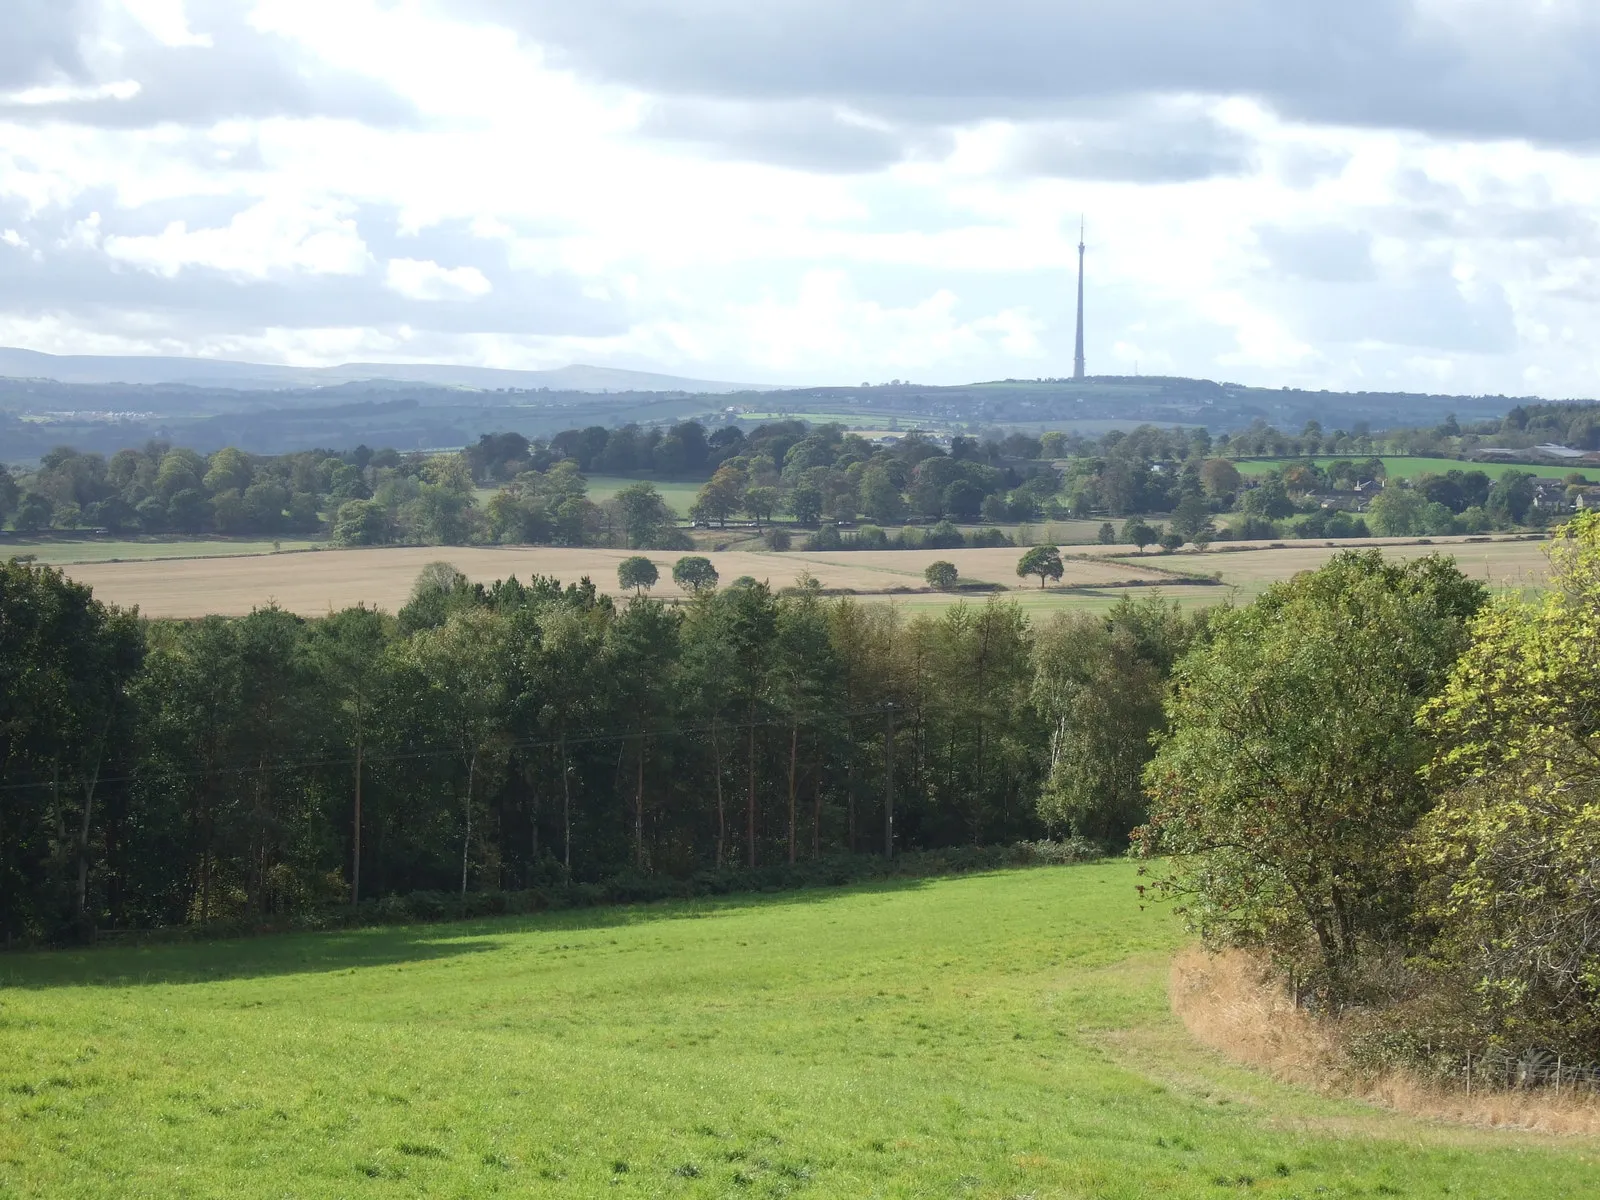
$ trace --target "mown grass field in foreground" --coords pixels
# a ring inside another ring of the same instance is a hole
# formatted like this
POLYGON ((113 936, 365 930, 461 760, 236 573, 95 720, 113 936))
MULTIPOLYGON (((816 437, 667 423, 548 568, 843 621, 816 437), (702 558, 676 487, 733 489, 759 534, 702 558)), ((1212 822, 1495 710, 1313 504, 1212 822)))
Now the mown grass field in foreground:
POLYGON ((1596 1170, 1596 1143, 1432 1125, 1271 1083, 1194 1046, 1169 1011, 1168 960, 1184 939, 1170 913, 1138 907, 1133 866, 1124 861, 852 890, 241 942, 0 958, 0 1194, 23 1196, 761 1196, 765 1197, 1550 1196, 1587 1194, 1596 1170))

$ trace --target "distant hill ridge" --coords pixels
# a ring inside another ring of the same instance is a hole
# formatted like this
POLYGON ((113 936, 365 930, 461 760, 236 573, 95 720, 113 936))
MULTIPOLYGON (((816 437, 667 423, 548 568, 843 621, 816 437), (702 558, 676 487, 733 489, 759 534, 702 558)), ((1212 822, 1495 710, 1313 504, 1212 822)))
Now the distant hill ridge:
POLYGON ((313 387, 380 380, 485 390, 508 388, 579 392, 682 392, 709 394, 779 390, 771 385, 707 381, 651 372, 581 365, 545 370, 517 370, 443 364, 351 363, 322 369, 216 359, 152 356, 53 355, 25 349, 0 347, 0 377, 42 379, 79 384, 180 385, 247 390, 313 387))

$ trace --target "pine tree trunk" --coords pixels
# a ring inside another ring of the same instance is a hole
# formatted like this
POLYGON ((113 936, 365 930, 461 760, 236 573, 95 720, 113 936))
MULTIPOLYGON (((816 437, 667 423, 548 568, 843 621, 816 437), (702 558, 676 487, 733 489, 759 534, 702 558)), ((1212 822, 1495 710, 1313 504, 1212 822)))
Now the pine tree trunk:
POLYGON ((747 857, 747 866, 754 868, 756 864, 756 744, 754 714, 754 701, 752 697, 748 714, 747 802, 746 825, 747 857))
POLYGON ((716 868, 720 870, 725 865, 726 815, 723 787, 723 767, 721 757, 717 723, 714 718, 712 728, 712 738, 715 773, 715 786, 717 813, 716 855, 715 862, 716 868))
POLYGON ((465 827, 463 841, 461 885, 461 893, 463 897, 467 894, 469 850, 472 830, 472 800, 475 778, 476 755, 475 751, 469 758, 469 771, 466 794, 465 815, 465 827))
POLYGON ((645 867, 645 853, 643 833, 643 803, 645 748, 645 742, 641 737, 637 764, 634 827, 636 866, 642 871, 645 867))
POLYGON ((792 866, 796 861, 797 840, 796 821, 796 776, 798 725, 795 721, 791 727, 791 743, 788 776, 788 861, 792 866))
POLYGON ((354 786, 353 834, 351 900, 353 906, 359 903, 360 885, 362 822, 362 794, 364 741, 361 726, 361 719, 358 706, 354 786))
POLYGON ((570 877, 571 861, 571 801, 569 771, 567 755, 565 729, 563 724, 560 740, 560 758, 563 789, 563 850, 564 865, 570 877))

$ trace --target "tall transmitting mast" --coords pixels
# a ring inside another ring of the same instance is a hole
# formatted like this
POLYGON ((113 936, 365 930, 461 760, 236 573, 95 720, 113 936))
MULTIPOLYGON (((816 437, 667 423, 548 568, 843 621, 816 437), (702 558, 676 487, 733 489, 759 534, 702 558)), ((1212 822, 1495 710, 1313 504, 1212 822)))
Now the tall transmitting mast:
POLYGON ((1085 376, 1084 337, 1084 264, 1085 248, 1083 223, 1080 219, 1080 242, 1078 246, 1079 260, 1077 307, 1076 340, 1074 371, 1074 380, 1083 380, 1085 376))

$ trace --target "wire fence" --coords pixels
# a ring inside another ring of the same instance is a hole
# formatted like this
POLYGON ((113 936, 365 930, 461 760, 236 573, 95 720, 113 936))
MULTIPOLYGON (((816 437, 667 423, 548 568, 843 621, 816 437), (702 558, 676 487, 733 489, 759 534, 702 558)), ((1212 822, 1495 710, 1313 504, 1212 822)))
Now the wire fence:
POLYGON ((1429 1052, 1422 1067, 1439 1084, 1462 1089, 1469 1095, 1479 1092, 1546 1090, 1556 1094, 1600 1094, 1600 1063, 1575 1061, 1561 1054, 1535 1048, 1516 1051, 1493 1045, 1480 1049, 1455 1052, 1429 1052))

